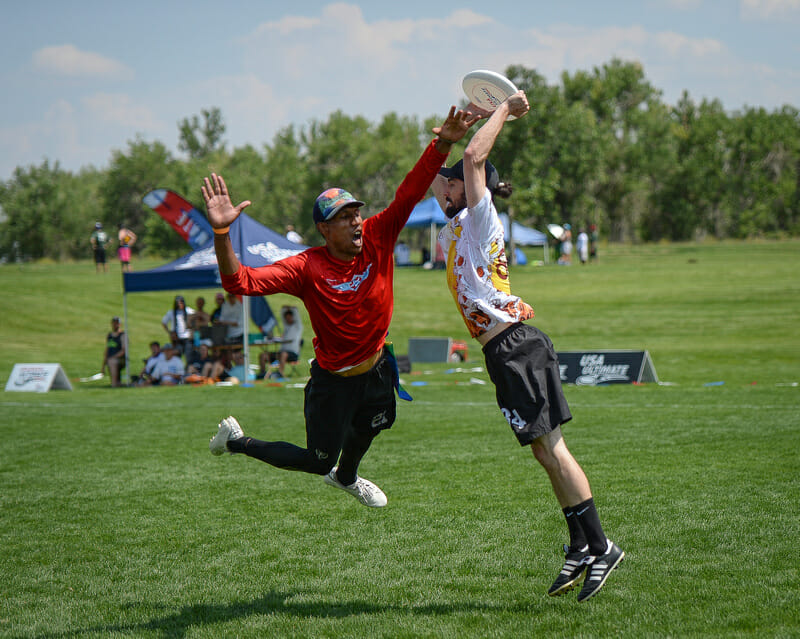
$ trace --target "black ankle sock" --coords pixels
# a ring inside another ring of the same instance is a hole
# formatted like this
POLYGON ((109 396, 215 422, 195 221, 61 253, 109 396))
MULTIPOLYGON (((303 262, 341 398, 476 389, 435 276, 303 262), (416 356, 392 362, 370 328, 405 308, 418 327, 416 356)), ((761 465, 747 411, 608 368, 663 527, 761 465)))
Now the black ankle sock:
POLYGON ((355 482, 357 478, 357 474, 353 473, 350 478, 345 477, 346 481, 343 480, 343 472, 337 469, 336 475, 336 479, 342 484, 346 486, 349 486, 355 482))
POLYGON ((248 438, 243 437, 233 440, 228 440, 226 443, 228 451, 232 453, 241 453, 245 452, 246 443, 248 438))
POLYGON ((570 543, 569 544, 569 552, 575 552, 580 550, 587 545, 587 541, 580 524, 575 513, 575 507, 567 507, 562 509, 568 526, 570 543))
POLYGON ((573 507, 577 521, 578 521, 588 543, 590 555, 597 556, 605 554, 607 547, 607 539, 603 531, 593 498, 589 499, 573 507))

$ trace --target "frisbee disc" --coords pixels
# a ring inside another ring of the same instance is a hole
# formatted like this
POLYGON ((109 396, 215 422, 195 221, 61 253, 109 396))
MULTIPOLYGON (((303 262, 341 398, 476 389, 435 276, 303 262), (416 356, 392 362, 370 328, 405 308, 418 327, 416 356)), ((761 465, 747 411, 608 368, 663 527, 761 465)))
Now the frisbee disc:
POLYGON ((564 235, 564 231, 563 227, 557 224, 548 224, 547 227, 548 230, 555 239, 561 240, 564 235))
MULTIPOLYGON (((492 112, 509 97, 518 91, 517 87, 503 75, 489 70, 474 70, 464 76, 462 83, 462 87, 469 101, 486 110, 492 112)), ((508 115, 508 121, 516 118, 512 115, 508 115)))

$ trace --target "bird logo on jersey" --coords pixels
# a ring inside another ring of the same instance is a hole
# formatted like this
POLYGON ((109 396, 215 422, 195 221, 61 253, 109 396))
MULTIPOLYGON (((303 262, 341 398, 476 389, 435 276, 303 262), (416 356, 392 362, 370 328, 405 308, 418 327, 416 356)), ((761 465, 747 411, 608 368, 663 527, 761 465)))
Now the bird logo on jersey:
POLYGON ((336 284, 334 280, 327 279, 327 283, 334 289, 341 292, 354 292, 358 290, 362 283, 368 279, 371 267, 371 263, 367 266, 366 270, 356 275, 349 281, 336 284))

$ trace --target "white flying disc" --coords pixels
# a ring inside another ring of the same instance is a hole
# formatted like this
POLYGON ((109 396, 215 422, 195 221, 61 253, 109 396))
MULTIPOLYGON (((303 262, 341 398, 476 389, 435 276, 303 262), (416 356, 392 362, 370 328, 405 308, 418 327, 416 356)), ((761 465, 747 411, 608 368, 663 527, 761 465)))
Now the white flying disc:
MULTIPOLYGON (((476 105, 490 112, 495 111, 502 102, 518 91, 517 87, 503 75, 489 70, 475 70, 466 74, 462 81, 462 87, 468 99, 476 105)), ((508 115, 508 121, 516 118, 512 115, 508 115)))
POLYGON ((565 233, 563 227, 557 224, 548 224, 547 227, 548 230, 555 239, 561 240, 565 233))

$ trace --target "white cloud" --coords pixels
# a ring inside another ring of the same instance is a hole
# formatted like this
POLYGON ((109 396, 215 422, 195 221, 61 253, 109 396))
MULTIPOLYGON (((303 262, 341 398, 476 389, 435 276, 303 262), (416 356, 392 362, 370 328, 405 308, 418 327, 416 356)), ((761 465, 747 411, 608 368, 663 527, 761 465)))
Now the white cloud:
POLYGON ((783 18, 794 15, 796 18, 800 12, 800 0, 741 0, 740 9, 740 14, 743 19, 748 20, 761 20, 765 21, 774 19, 783 18))
POLYGON ((33 52, 33 62, 34 68, 45 72, 68 76, 110 77, 131 74, 131 70, 121 63, 117 61, 92 52, 81 51, 74 46, 69 45, 46 47, 33 52))
POLYGON ((159 127, 158 119, 149 107, 137 104, 126 94, 95 93, 82 99, 82 103, 86 108, 86 114, 91 120, 109 125, 117 125, 138 130, 153 130, 159 127))

